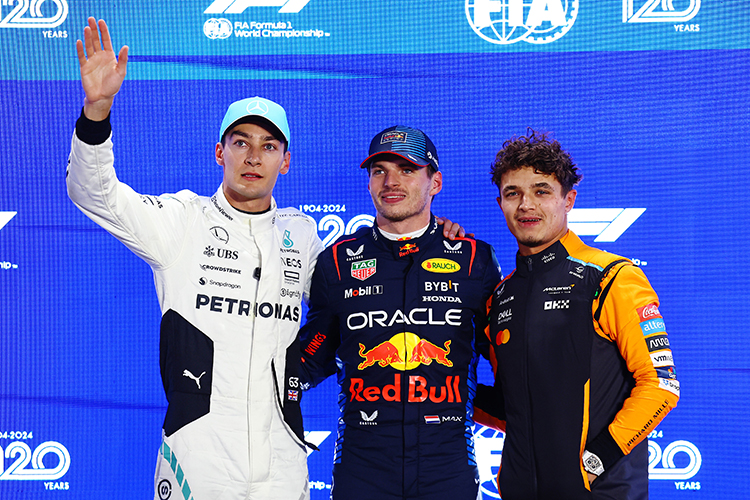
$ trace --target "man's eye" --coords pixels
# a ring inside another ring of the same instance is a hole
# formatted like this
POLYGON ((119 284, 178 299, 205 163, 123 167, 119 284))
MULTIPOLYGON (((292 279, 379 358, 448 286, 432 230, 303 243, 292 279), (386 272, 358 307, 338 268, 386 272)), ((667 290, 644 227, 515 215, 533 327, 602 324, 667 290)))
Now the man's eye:
POLYGON ((264 147, 267 150, 275 150, 276 148, 277 147, 273 144, 269 143, 270 144, 265 144, 264 147))

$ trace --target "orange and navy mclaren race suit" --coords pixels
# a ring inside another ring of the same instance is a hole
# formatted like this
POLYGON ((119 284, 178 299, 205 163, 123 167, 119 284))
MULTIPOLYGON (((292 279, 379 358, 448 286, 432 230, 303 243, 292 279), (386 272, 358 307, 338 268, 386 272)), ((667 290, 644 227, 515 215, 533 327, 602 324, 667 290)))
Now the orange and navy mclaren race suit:
POLYGON ((486 304, 501 277, 492 246, 471 238, 445 239, 433 216, 424 235, 407 241, 388 241, 375 226, 342 238, 320 255, 313 277, 309 314, 302 332, 302 378, 314 386, 333 373, 338 373, 340 414, 334 462, 332 498, 365 500, 418 499, 472 499, 477 497, 478 477, 473 448, 472 401, 476 384, 477 340, 485 342, 486 304))
POLYGON ((497 288, 488 305, 492 363, 496 373, 495 390, 481 386, 475 401, 477 421, 498 428, 507 427, 499 476, 499 489, 503 499, 644 499, 648 498, 647 435, 677 403, 680 394, 672 356, 657 297, 642 271, 628 260, 587 246, 570 230, 562 239, 537 255, 517 257, 517 268, 497 288), (599 456, 605 471, 589 486, 581 461, 584 450, 599 456))

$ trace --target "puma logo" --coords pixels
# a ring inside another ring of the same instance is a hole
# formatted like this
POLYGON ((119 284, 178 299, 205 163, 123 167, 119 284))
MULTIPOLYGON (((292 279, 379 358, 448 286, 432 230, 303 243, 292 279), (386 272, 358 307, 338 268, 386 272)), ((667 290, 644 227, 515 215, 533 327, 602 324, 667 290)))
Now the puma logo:
POLYGON ((198 389, 201 389, 200 379, 206 373, 205 371, 201 373, 201 375, 197 377, 190 372, 189 370, 185 369, 183 372, 183 376, 187 377, 195 381, 197 385, 198 389))

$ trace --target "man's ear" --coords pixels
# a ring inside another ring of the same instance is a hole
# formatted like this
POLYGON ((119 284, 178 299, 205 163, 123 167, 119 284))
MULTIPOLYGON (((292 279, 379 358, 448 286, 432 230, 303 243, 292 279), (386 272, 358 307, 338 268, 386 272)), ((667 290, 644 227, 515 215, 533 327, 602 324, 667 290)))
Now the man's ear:
POLYGON ((218 165, 224 166, 224 159, 223 146, 221 142, 216 143, 215 152, 215 159, 218 165))

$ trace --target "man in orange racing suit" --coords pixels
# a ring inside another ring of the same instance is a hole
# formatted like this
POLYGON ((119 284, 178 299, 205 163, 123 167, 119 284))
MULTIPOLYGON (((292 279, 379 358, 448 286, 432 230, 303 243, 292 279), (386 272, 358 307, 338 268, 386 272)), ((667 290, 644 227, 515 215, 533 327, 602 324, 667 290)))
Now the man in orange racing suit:
POLYGON ((494 388, 480 386, 475 401, 475 421, 506 430, 498 487, 504 500, 557 499, 644 499, 648 498, 647 436, 679 400, 679 386, 657 296, 642 271, 628 260, 587 246, 567 226, 567 215, 574 205, 580 173, 560 144, 532 131, 530 135, 506 141, 492 168, 492 178, 499 190, 498 202, 519 248, 516 269, 498 286, 488 304, 491 359, 496 376, 494 388))
POLYGON ((316 385, 332 373, 338 374, 340 415, 333 471, 333 500, 408 500, 476 499, 478 491, 478 475, 472 439, 472 402, 476 383, 477 341, 483 341, 487 351, 485 305, 501 277, 491 245, 471 238, 445 239, 430 211, 432 197, 442 189, 442 175, 433 143, 420 130, 398 126, 381 131, 371 142, 370 155, 361 165, 370 174, 368 187, 377 213, 374 227, 367 227, 340 239, 320 255, 313 277, 308 319, 301 332, 302 380, 316 385))

